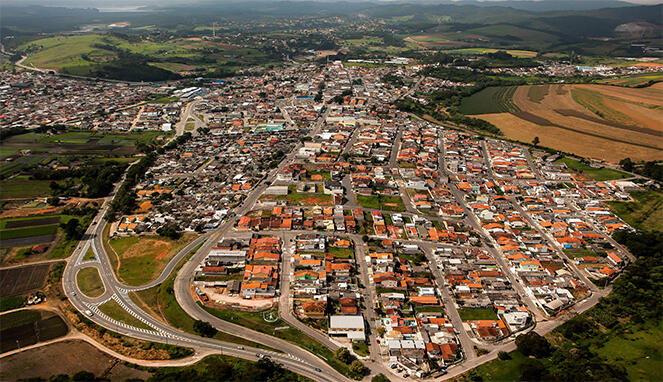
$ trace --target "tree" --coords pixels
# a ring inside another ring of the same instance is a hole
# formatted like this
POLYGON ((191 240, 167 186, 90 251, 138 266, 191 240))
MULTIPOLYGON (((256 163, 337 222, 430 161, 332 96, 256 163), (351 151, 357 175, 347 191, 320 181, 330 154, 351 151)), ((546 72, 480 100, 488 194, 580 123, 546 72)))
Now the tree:
POLYGON ((179 231, 179 227, 175 224, 169 224, 157 229, 157 233, 162 236, 168 237, 169 238, 175 240, 179 239, 181 236, 181 232, 179 231))
POLYGON ((529 359, 520 366, 521 373, 519 381, 538 381, 542 380, 542 376, 547 374, 546 368, 544 366, 539 360, 533 359, 529 359))
POLYGON ((501 352, 498 352, 498 358, 501 360, 510 360, 511 358, 511 357, 508 352, 503 351, 499 351, 501 352))
POLYGON ((67 223, 61 224, 61 225, 65 232, 67 238, 70 239, 80 239, 82 236, 82 232, 80 226, 79 220, 74 218, 70 219, 67 223))
POLYGON ((551 347, 547 340, 534 331, 533 331, 526 334, 519 335, 516 339, 516 343, 518 350, 522 353, 527 356, 532 355, 538 358, 548 357, 551 353, 551 347))
POLYGON ((200 320, 196 320, 194 323, 193 328, 195 332, 202 336, 207 337, 213 337, 218 331, 217 329, 213 327, 210 323, 200 320))
POLYGON ((626 171, 627 171, 631 172, 633 169, 633 163, 629 156, 626 158, 622 159, 619 163, 620 166, 626 171))
POLYGON ((535 136, 532 142, 534 146, 538 146, 538 145, 540 142, 540 140, 538 136, 535 136))
POLYGON ((365 371, 365 368, 362 362, 358 360, 354 360, 350 365, 349 368, 350 372, 358 376, 363 376, 365 371))
POLYGON ((376 329, 376 331, 378 335, 378 336, 382 337, 384 335, 385 331, 384 327, 380 326, 376 329))
POLYGON ((347 348, 343 347, 339 347, 335 352, 334 354, 337 359, 346 364, 348 364, 352 362, 353 358, 351 354, 347 348))
POLYGON ((95 379, 95 375, 93 373, 86 371, 80 371, 78 372, 72 376, 72 381, 80 381, 85 382, 92 381, 95 379))
POLYGON ((389 379, 383 374, 379 374, 375 376, 371 379, 371 382, 389 382, 389 379))

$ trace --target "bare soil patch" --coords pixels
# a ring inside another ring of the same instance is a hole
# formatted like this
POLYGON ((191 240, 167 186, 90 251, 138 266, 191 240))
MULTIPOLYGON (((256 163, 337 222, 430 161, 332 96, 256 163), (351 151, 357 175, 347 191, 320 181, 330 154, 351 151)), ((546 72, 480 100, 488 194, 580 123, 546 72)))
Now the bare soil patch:
POLYGON ((83 370, 91 372, 98 377, 105 377, 113 381, 122 381, 134 378, 146 379, 151 375, 149 372, 128 367, 115 358, 110 356, 84 341, 78 340, 68 340, 24 351, 2 359, 2 379, 12 381, 19 379, 34 378, 41 378, 48 379, 51 375, 64 374, 71 375, 83 370))

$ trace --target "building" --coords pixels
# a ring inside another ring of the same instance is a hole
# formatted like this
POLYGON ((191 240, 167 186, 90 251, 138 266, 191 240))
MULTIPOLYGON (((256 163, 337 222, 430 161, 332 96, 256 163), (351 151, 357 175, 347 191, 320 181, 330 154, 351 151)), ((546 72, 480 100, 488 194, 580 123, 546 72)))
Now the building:
POLYGON ((365 323, 362 315, 333 315, 329 317, 328 334, 331 336, 335 335, 340 336, 344 336, 353 341, 365 341, 365 323))

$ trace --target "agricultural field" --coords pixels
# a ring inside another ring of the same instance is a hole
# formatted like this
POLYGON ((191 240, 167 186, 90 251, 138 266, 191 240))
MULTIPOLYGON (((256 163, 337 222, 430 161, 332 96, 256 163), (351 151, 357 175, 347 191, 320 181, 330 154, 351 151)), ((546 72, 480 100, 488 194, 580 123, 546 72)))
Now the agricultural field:
MULTIPOLYGON (((9 250, 0 259, 0 264, 17 264, 42 260, 68 257, 79 241, 74 237, 68 237, 65 230, 60 226, 74 219, 78 220, 78 230, 84 229, 89 223, 92 217, 91 213, 97 210, 92 209, 85 215, 79 216, 62 214, 62 208, 54 208, 46 214, 37 214, 33 216, 21 217, 15 217, 0 219, 0 235, 2 239, 0 247, 9 250), (35 244, 48 244, 46 249, 31 250, 35 244)), ((19 207, 13 210, 14 214, 27 213, 31 210, 19 207)))
POLYGON ((598 82, 604 84, 617 86, 630 87, 637 87, 646 86, 651 83, 651 84, 656 83, 663 81, 663 73, 645 73, 647 74, 642 74, 627 76, 612 78, 604 79, 598 82))
POLYGON ((80 340, 67 340, 28 350, 3 358, 3 369, 0 375, 4 381, 12 381, 23 379, 39 378, 46 380, 53 375, 66 374, 71 375, 83 370, 89 371, 97 376, 120 381, 141 379, 146 380, 151 374, 147 371, 131 367, 108 355, 87 342, 80 340), (52 361, 57 358, 57 362, 52 361))
POLYGON ((663 103, 663 83, 644 88, 625 88, 603 85, 570 85, 550 84, 552 85, 519 86, 512 95, 513 103, 518 110, 497 112, 506 108, 504 98, 492 97, 482 91, 464 100, 461 109, 466 113, 488 121, 500 128, 507 138, 530 143, 537 136, 540 140, 540 145, 582 156, 600 158, 614 163, 628 156, 640 160, 663 160, 663 103), (482 107, 481 101, 492 104, 482 107))
MULTIPOLYGON (((470 54, 481 54, 494 53, 501 49, 487 48, 465 48, 461 49, 446 50, 443 52, 447 53, 470 54)), ((504 49, 504 51, 512 56, 520 58, 532 58, 536 57, 538 53, 534 51, 525 50, 509 49, 504 49)))
POLYGON ((44 284, 51 264, 37 264, 19 267, 0 269, 0 297, 2 298, 26 294, 41 288, 44 284))
POLYGON ((14 349, 57 338, 66 335, 68 331, 67 325, 59 316, 49 311, 33 310, 21 310, 14 312, 4 314, 0 316, 0 352, 3 353, 14 349))
POLYGON ((195 234, 185 234, 179 240, 174 240, 159 236, 136 236, 116 238, 110 239, 107 243, 107 250, 109 251, 111 262, 118 275, 119 279, 128 284, 134 286, 145 284, 157 278, 170 260, 174 256, 183 248, 198 236, 195 234))
POLYGON ((514 92, 516 91, 517 87, 502 86, 504 87, 492 87, 486 88, 468 97, 463 99, 459 111, 464 114, 472 115, 477 114, 500 113, 518 112, 519 110, 512 100, 514 92))

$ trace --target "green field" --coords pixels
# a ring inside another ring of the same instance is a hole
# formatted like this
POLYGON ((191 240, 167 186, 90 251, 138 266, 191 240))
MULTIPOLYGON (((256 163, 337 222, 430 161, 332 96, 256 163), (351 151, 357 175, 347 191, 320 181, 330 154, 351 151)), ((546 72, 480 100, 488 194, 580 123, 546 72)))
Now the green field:
POLYGON ((364 208, 398 212, 404 212, 405 208, 402 199, 398 196, 393 196, 379 195, 375 196, 357 195, 357 202, 364 208))
POLYGON ((98 272, 96 268, 92 267, 88 267, 80 270, 77 274, 77 283, 79 288, 82 293, 89 297, 98 297, 102 295, 105 291, 104 285, 98 272))
POLYGON ((631 202, 611 201, 606 203, 611 207, 613 212, 634 228, 647 231, 663 231, 663 194, 655 191, 635 191, 630 193, 635 201, 631 202))
POLYGON ((502 113, 511 112, 516 112, 520 110, 513 102, 512 97, 517 87, 513 86, 502 86, 498 87, 488 87, 470 96, 463 99, 459 108, 460 113, 471 115, 476 114, 502 113))
POLYGON ((129 285, 143 285, 155 279, 165 267, 172 257, 174 256, 183 248, 198 236, 194 234, 185 234, 179 240, 174 240, 159 236, 143 236, 139 237, 133 236, 110 239, 108 243, 111 249, 110 259, 114 269, 118 269, 118 259, 115 254, 119 255, 119 268, 118 277, 129 285))
POLYGON ((30 199, 40 197, 49 196, 51 191, 49 186, 51 181, 45 180, 10 179, 0 181, 0 199, 4 200, 11 199, 30 199))
POLYGON ((586 175, 597 181, 604 181, 608 180, 621 179, 630 177, 630 175, 617 170, 606 168, 594 168, 581 162, 577 160, 565 157, 557 160, 556 162, 560 162, 566 164, 567 167, 572 170, 586 175))
POLYGON ((346 259, 350 259, 354 258, 354 253, 353 249, 349 248, 327 247, 327 253, 331 254, 335 257, 338 258, 346 259))
POLYGON ((485 308, 462 308, 458 309, 458 313, 463 321, 474 320, 497 320, 498 316, 493 309, 485 308))
MULTIPOLYGON (((465 48, 461 49, 443 50, 447 53, 470 54, 481 54, 494 53, 498 51, 498 49, 490 48, 465 48)), ((534 51, 525 50, 507 49, 503 50, 512 56, 522 58, 528 58, 535 57, 538 53, 534 51)), ((424 40, 418 40, 419 41, 426 41, 424 40)))
POLYGON ((46 226, 27 227, 23 228, 9 229, 0 230, 0 240, 4 240, 20 238, 53 234, 57 233, 58 225, 44 225, 46 226))
POLYGON ((116 301, 111 299, 105 303, 99 306, 99 310, 108 316, 114 319, 125 323, 131 326, 144 329, 152 330, 152 328, 136 318, 120 306, 116 301))
POLYGON ((654 83, 658 82, 663 81, 663 73, 649 73, 645 74, 641 74, 621 77, 604 79, 598 82, 601 83, 608 84, 612 85, 630 87, 636 87, 645 85, 649 83, 654 83))

